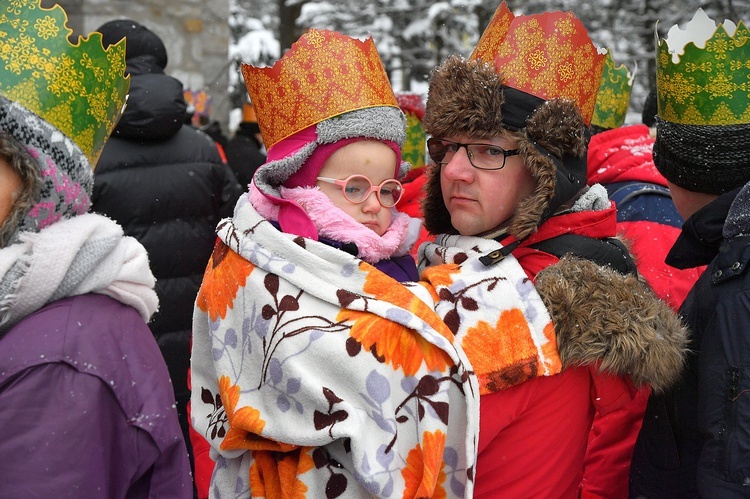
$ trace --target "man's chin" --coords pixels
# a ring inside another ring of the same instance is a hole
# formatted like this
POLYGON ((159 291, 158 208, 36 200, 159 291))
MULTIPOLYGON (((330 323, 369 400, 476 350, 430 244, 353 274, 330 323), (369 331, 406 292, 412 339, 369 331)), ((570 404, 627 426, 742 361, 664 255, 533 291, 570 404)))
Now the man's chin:
POLYGON ((463 236, 472 236, 479 233, 480 231, 476 223, 476 216, 473 216, 463 213, 456 216, 452 216, 451 219, 452 226, 463 236))

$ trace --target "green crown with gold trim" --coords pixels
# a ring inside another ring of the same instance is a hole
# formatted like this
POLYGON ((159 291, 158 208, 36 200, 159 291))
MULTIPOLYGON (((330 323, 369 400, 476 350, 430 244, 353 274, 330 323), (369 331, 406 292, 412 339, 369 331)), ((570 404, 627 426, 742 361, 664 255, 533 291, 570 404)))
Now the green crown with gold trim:
POLYGON ((700 8, 684 31, 674 26, 665 40, 656 39, 656 76, 659 117, 673 123, 691 125, 730 125, 750 123, 750 32, 741 20, 736 26, 729 21, 717 26, 700 8), (685 42, 684 47, 671 46, 668 42, 673 36, 685 42))
POLYGON ((607 129, 618 128, 624 124, 629 106, 633 83, 633 76, 624 65, 617 66, 608 49, 605 59, 600 86, 599 88, 592 118, 592 124, 607 129))
POLYGON ((79 37, 77 45, 67 41, 72 32, 67 26, 67 14, 58 4, 49 9, 41 7, 41 0, 6 0, 0 8, 0 94, 21 104, 54 126, 77 144, 88 158, 93 168, 105 143, 121 114, 129 86, 129 77, 125 77, 125 42, 121 41, 105 50, 102 45, 101 33, 91 33, 88 38, 79 37))

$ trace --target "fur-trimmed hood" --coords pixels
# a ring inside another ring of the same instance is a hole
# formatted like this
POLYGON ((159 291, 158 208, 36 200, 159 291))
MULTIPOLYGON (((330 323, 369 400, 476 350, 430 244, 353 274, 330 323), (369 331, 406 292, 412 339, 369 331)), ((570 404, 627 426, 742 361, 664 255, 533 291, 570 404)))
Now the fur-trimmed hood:
POLYGON ((601 371, 620 376, 627 376, 637 385, 649 384, 654 392, 663 392, 674 383, 682 371, 688 342, 687 330, 673 310, 664 302, 658 299, 642 278, 632 275, 625 275, 590 261, 566 255, 557 264, 549 266, 538 274, 535 285, 551 316, 557 332, 558 350, 564 368, 568 367, 599 364, 601 371))
MULTIPOLYGON (((478 60, 468 60, 453 55, 434 70, 431 76, 429 94, 423 123, 427 134, 436 137, 464 135, 479 139, 489 139, 511 131, 517 139, 521 155, 537 183, 535 191, 520 203, 507 225, 510 233, 520 239, 534 232, 542 221, 572 200, 586 184, 586 152, 587 132, 583 119, 574 102, 560 99, 545 101, 506 86, 502 75, 496 73, 491 65, 478 60), (527 119, 523 119, 523 107, 530 104, 534 104, 527 119), (515 126, 520 112, 524 126, 519 129, 515 126), (507 116, 502 115, 504 109, 508 109, 507 116), (509 116, 513 107, 513 119, 509 116), (524 106, 517 105, 522 100, 524 106)), ((440 185, 440 168, 433 165, 427 171, 426 195, 422 203, 426 229, 432 233, 457 234, 450 221, 450 215, 443 201, 440 185)))

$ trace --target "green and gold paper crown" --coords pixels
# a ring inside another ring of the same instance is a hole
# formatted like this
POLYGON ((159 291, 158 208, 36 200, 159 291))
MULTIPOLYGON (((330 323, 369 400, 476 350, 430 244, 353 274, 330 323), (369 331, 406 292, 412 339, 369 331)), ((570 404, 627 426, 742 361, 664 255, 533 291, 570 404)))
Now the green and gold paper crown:
POLYGON ((750 123, 750 33, 742 20, 735 26, 730 20, 718 26, 700 8, 684 30, 674 25, 664 40, 656 39, 657 68, 656 73, 658 108, 658 117, 673 123, 693 125, 729 125, 750 123))
POLYGON ((412 169, 417 169, 425 166, 426 144, 426 134, 422 122, 425 112, 425 105, 423 99, 419 94, 408 92, 396 93, 396 98, 399 106, 407 118, 406 139, 402 148, 402 159, 410 164, 412 169))
POLYGON ((624 124, 630 100, 634 76, 624 65, 617 66, 608 49, 605 59, 601 81, 594 108, 592 119, 592 124, 606 129, 618 128, 624 124))
POLYGON ((121 41, 105 50, 102 45, 102 34, 92 32, 88 38, 79 37, 77 45, 67 41, 72 32, 67 26, 67 14, 58 4, 49 9, 41 7, 41 0, 5 0, 0 8, 0 94, 21 104, 63 132, 80 147, 94 167, 105 142, 119 119, 129 86, 129 78, 124 77, 125 63, 125 42, 121 41))

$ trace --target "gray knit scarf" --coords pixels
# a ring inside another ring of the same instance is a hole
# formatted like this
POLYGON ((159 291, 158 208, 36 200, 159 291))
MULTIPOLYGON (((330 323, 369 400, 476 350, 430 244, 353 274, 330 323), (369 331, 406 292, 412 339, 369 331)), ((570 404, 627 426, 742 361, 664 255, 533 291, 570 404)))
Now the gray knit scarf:
POLYGON ((104 294, 136 309, 146 322, 153 315, 159 303, 154 289, 155 280, 149 267, 146 249, 132 237, 125 237, 120 226, 108 218, 94 214, 85 214, 67 219, 63 219, 36 233, 23 232, 18 242, 0 250, 0 336, 24 318, 47 304, 67 297, 90 293, 104 294))

